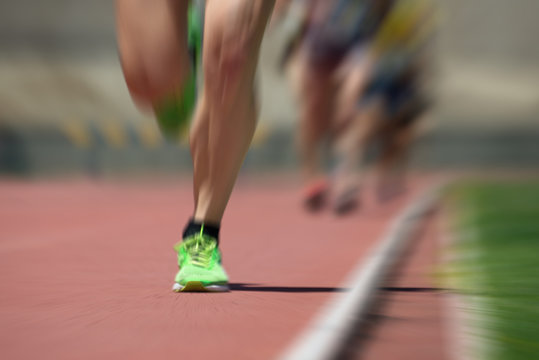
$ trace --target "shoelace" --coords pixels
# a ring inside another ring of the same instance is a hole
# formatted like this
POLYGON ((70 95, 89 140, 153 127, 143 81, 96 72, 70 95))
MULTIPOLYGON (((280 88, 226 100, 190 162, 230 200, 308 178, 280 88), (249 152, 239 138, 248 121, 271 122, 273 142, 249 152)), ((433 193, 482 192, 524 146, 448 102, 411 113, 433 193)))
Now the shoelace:
POLYGON ((203 225, 199 234, 195 235, 190 239, 185 242, 185 246, 186 250, 190 256, 193 264, 202 267, 209 267, 213 253, 216 246, 216 242, 214 238, 210 236, 203 234, 203 225))

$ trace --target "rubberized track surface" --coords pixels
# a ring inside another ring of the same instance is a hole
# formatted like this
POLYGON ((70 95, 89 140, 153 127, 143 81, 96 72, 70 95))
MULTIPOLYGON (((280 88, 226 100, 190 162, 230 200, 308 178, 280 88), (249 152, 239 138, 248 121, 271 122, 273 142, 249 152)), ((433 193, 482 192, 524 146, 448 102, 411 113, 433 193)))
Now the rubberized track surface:
POLYGON ((225 266, 231 278, 231 292, 223 294, 177 294, 170 291, 176 268, 176 258, 171 246, 179 239, 185 219, 191 214, 192 202, 190 184, 165 181, 139 183, 74 181, 18 182, 3 180, 0 184, 0 281, 0 346, 4 358, 15 359, 37 358, 44 359, 130 359, 167 358, 202 359, 214 357, 236 359, 262 359, 276 357, 291 343, 334 291, 345 290, 337 288, 348 272, 380 237, 387 223, 409 199, 410 194, 389 205, 377 206, 368 198, 362 211, 345 218, 336 218, 329 212, 316 215, 306 215, 298 205, 297 188, 285 181, 259 183, 246 180, 240 182, 232 198, 221 235, 225 266))
POLYGON ((444 296, 443 289, 438 288, 435 279, 434 272, 440 265, 440 232, 438 215, 434 214, 424 221, 419 232, 408 251, 401 259, 401 263, 387 280, 386 287, 379 292, 378 307, 371 313, 371 317, 379 320, 363 337, 364 345, 353 359, 373 360, 382 359, 397 359, 406 360, 435 359, 439 360, 450 359, 449 340, 446 335, 447 313, 444 309, 444 296))

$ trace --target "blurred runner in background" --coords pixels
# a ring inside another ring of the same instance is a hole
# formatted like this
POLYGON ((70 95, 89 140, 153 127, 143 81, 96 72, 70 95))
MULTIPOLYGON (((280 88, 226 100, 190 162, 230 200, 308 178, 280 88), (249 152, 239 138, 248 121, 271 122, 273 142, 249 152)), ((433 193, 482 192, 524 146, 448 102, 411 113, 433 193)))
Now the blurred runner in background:
MULTIPOLYGON (((350 129, 350 139, 342 139, 343 153, 355 153, 354 147, 359 146, 359 153, 364 152, 370 141, 376 141, 378 145, 378 154, 374 166, 378 198, 383 201, 391 198, 405 189, 404 180, 407 156, 417 129, 416 122, 430 106, 431 96, 428 87, 433 64, 432 55, 432 43, 435 17, 433 5, 430 0, 394 0, 379 27, 369 48, 370 65, 369 74, 360 95, 357 111, 350 129)), ((354 164, 344 164, 344 173, 349 171, 346 167, 354 164)))
MULTIPOLYGON (((362 177, 359 167, 367 147, 375 141, 380 145, 376 166, 379 199, 384 199, 402 189, 401 176, 406 152, 413 137, 413 123, 426 108, 427 102, 421 86, 428 59, 425 55, 433 21, 432 6, 428 0, 296 0, 286 4, 299 25, 286 48, 281 66, 288 65, 300 102, 300 125, 299 144, 305 181, 304 200, 307 209, 318 210, 328 203, 330 191, 333 195, 333 210, 341 215, 357 207, 362 177), (330 183, 323 164, 325 144, 336 161, 334 176, 330 183)), ((282 15, 283 9, 277 9, 282 15)))

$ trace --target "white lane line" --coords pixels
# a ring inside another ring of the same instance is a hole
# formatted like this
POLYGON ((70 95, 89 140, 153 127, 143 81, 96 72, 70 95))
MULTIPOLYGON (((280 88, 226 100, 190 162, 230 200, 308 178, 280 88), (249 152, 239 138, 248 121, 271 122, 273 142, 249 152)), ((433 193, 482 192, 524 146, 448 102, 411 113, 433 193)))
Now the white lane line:
POLYGON ((336 294, 323 308, 304 332, 279 359, 285 360, 323 360, 330 359, 336 355, 360 318, 365 316, 371 301, 386 272, 397 259, 404 248, 418 222, 432 207, 435 203, 442 186, 438 184, 425 191, 408 206, 392 222, 388 230, 368 256, 355 267, 341 287, 350 289, 350 291, 336 294))

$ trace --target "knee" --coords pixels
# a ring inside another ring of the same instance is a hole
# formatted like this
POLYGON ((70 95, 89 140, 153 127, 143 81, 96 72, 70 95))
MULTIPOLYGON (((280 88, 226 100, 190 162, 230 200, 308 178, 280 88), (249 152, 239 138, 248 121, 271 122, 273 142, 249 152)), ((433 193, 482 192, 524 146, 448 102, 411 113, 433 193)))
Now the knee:
POLYGON ((204 90, 210 95, 213 101, 217 96, 221 102, 228 102, 235 99, 240 95, 253 90, 257 58, 255 46, 251 42, 238 40, 236 43, 231 38, 222 39, 220 35, 215 33, 218 29, 223 28, 216 25, 211 34, 207 34, 203 62, 203 66, 205 78, 204 90))
POLYGON ((237 92, 250 86, 252 88, 254 80, 248 74, 250 70, 248 53, 249 49, 244 46, 233 49, 221 49, 219 56, 206 57, 203 64, 204 71, 206 80, 204 86, 208 93, 217 95, 223 100, 237 96, 237 92))

